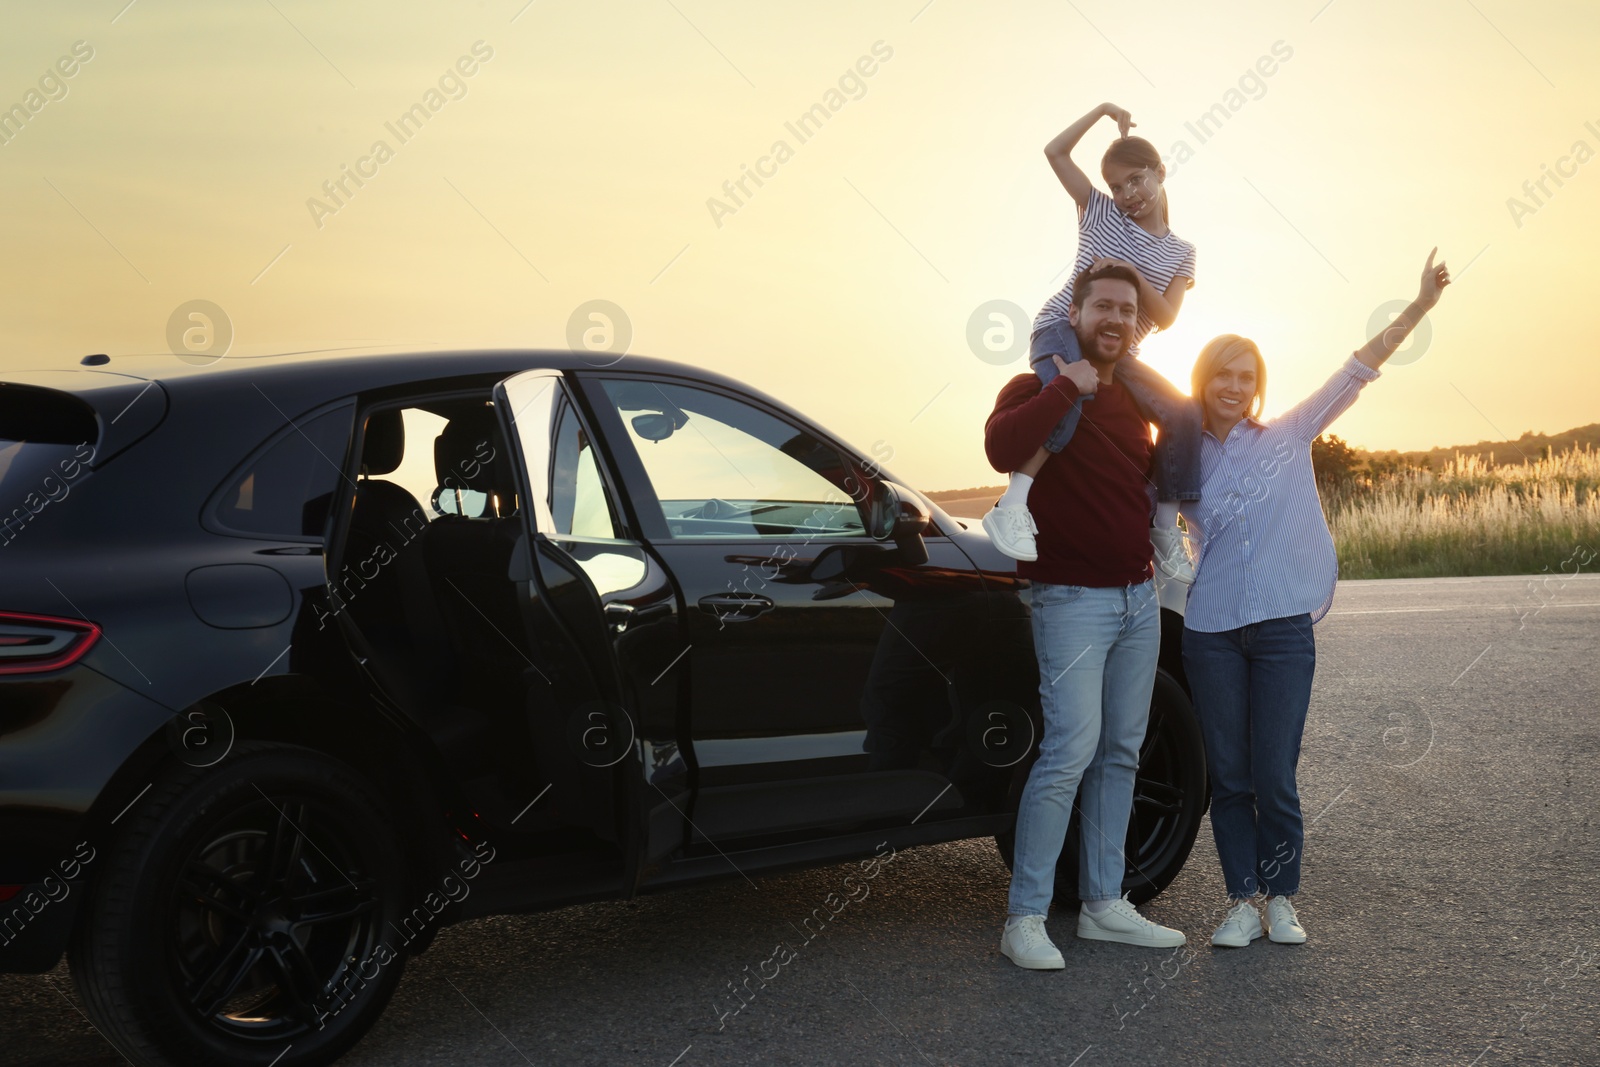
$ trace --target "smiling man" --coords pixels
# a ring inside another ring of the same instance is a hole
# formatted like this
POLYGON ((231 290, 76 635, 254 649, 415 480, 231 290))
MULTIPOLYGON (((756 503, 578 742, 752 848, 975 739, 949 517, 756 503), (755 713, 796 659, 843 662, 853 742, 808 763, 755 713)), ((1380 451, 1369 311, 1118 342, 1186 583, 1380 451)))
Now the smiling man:
POLYGON ((1065 962, 1044 927, 1075 796, 1082 796, 1078 937, 1154 947, 1183 945, 1184 934, 1148 921, 1123 897, 1124 851, 1140 745, 1144 738, 1160 643, 1159 609, 1152 583, 1150 428, 1112 371, 1127 354, 1137 317, 1138 277, 1124 266, 1107 266, 1077 275, 1068 314, 1085 359, 1068 364, 1056 357, 1060 375, 1042 388, 1035 374, 1018 375, 1003 388, 985 428, 986 454, 996 471, 1013 471, 1039 448, 1065 413, 1078 404, 1081 427, 1061 452, 1050 455, 1036 477, 1030 503, 1038 524, 1038 559, 1018 563, 1017 574, 1032 581, 1031 609, 1045 727, 1039 753, 1025 788, 1018 814, 1008 916, 1001 951, 1023 969, 1061 969, 1065 962))

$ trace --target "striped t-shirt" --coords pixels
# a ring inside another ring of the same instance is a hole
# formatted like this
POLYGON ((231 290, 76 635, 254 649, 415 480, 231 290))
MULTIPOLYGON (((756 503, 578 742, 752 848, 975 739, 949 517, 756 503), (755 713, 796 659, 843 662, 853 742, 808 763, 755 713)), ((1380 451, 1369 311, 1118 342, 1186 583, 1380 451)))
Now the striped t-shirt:
MULTIPOLYGON (((1034 320, 1033 332, 1067 318, 1074 279, 1098 257, 1112 257, 1130 262, 1157 291, 1165 292, 1175 277, 1187 277, 1189 287, 1193 287, 1195 274, 1195 246, 1169 231, 1165 237, 1155 238, 1133 220, 1118 211, 1113 199, 1092 186, 1089 201, 1080 214, 1077 255, 1065 287, 1048 299, 1034 320)), ((1154 322, 1142 305, 1139 310, 1130 351, 1136 354, 1138 344, 1156 327, 1154 322)))

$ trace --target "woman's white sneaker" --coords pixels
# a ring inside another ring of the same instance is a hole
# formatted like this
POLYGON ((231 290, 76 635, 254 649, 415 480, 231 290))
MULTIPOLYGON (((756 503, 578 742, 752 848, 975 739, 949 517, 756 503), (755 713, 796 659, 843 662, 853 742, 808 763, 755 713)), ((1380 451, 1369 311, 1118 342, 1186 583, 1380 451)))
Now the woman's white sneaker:
POLYGON ((1269 901, 1267 909, 1268 919, 1268 936, 1272 942, 1286 944, 1301 944, 1307 940, 1306 932, 1300 924, 1295 910, 1292 904, 1286 897, 1276 896, 1269 901))
POLYGON ((1250 942, 1261 937, 1264 931, 1259 912, 1251 902, 1242 899, 1235 904, 1213 934, 1211 942, 1214 946, 1242 948, 1248 946, 1250 942))
POLYGON ((982 520, 982 524, 996 548, 1008 557, 1021 561, 1035 561, 1038 557, 1035 537, 1037 526, 1027 506, 1014 505, 992 507, 982 520))
POLYGON ((1186 936, 1180 931, 1157 924, 1138 913, 1129 900, 1124 897, 1109 902, 1108 906, 1097 915, 1090 912, 1086 906, 1080 910, 1077 932, 1079 938, 1109 941, 1147 947, 1176 947, 1185 944, 1186 936))
POLYGON ((1001 951, 1019 967, 1036 970, 1064 969, 1064 958, 1045 932, 1045 920, 1043 916, 1023 916, 1007 925, 1002 936, 1001 951))

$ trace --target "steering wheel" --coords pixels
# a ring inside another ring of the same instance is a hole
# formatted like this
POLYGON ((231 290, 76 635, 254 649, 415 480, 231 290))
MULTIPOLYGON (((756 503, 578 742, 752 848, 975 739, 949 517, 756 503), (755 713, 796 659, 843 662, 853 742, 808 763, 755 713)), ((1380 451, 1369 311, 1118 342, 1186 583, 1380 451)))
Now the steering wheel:
POLYGON ((684 516, 702 519, 709 519, 726 520, 751 514, 751 512, 742 510, 728 501, 716 498, 706 500, 703 505, 684 516))

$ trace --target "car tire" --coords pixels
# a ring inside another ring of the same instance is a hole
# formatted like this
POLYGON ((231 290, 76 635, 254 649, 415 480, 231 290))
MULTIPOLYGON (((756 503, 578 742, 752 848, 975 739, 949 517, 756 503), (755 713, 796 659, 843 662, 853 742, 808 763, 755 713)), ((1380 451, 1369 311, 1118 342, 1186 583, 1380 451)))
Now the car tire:
POLYGON ((134 1065, 160 1067, 218 1064, 301 1067, 331 1063, 354 1045, 379 1016, 399 980, 406 956, 391 941, 407 886, 402 843, 380 797, 347 765, 312 750, 247 742, 214 767, 178 769, 160 780, 125 813, 69 947, 70 972, 92 1022, 134 1065))
MULTIPOLYGON (((1134 806, 1125 847, 1129 860, 1122 888, 1136 906, 1151 900, 1172 883, 1187 860, 1210 799, 1203 741, 1193 704, 1184 688, 1164 670, 1158 670, 1152 697, 1149 726, 1141 750, 1135 786, 1134 806)), ((1078 904, 1079 817, 1076 806, 1057 868, 1054 899, 1059 906, 1078 904)), ((1009 830, 996 837, 997 846, 1008 867, 1013 864, 1015 833, 1009 830)), ((1033 762, 1031 757, 1019 771, 1013 787, 1013 803, 1019 799, 1033 762)))

